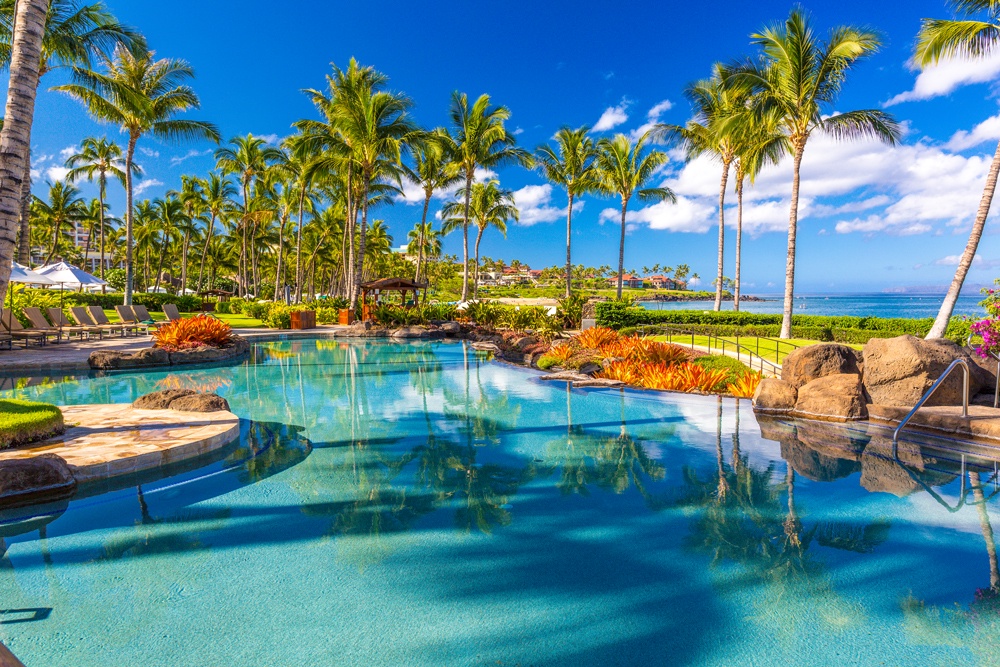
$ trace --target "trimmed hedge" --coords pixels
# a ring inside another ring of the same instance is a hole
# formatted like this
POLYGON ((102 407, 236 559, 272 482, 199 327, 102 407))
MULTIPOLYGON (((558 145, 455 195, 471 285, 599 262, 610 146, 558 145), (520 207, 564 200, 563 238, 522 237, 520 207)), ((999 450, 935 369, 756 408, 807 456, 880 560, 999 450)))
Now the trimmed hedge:
MULTIPOLYGON (((151 311, 161 311, 164 303, 176 304, 181 312, 199 312, 202 304, 201 298, 193 295, 175 295, 155 293, 133 293, 133 303, 144 306, 151 311)), ((124 297, 123 293, 106 293, 70 292, 63 292, 64 303, 68 305, 89 306, 95 305, 105 309, 111 309, 123 303, 124 297)), ((53 290, 37 290, 58 300, 61 292, 53 290)))
MULTIPOLYGON (((654 311, 616 302, 602 302, 595 305, 597 325, 615 329, 625 334, 637 332, 638 327, 672 326, 703 335, 779 337, 782 318, 781 314, 761 314, 729 311, 715 312, 679 310, 654 311)), ((908 334, 920 337, 925 336, 933 324, 933 318, 912 319, 842 316, 792 315, 792 337, 798 339, 863 344, 872 338, 890 338, 908 334)), ((957 317, 951 320, 946 336, 964 345, 969 331, 969 322, 957 317)))

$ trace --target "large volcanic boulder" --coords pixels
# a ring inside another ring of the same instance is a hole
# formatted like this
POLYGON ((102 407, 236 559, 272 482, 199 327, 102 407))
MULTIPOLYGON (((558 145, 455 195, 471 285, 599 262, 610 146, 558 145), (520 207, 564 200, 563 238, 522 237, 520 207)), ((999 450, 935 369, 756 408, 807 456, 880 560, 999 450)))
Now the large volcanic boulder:
POLYGON ((245 338, 234 336, 230 345, 223 348, 218 348, 210 346, 203 346, 170 352, 169 356, 171 365, 200 364, 215 363, 240 359, 249 354, 251 347, 250 343, 245 338))
POLYGON ((827 421, 854 421, 868 418, 865 396, 860 376, 853 374, 835 374, 816 379, 798 389, 798 395, 793 414, 796 416, 827 421))
POLYGON ((110 350, 98 350, 91 353, 88 359, 88 363, 92 369, 99 370, 130 369, 166 366, 170 366, 170 355, 164 350, 157 348, 147 348, 134 353, 128 353, 110 350))
POLYGON ((825 343, 800 348, 787 355, 782 363, 781 379, 798 389, 812 381, 826 376, 838 374, 851 374, 860 375, 861 371, 857 353, 852 349, 844 345, 833 343, 825 343))
POLYGON ((44 454, 27 459, 13 459, 0 462, 0 509, 61 500, 72 496, 76 490, 77 483, 70 468, 62 458, 53 454, 44 454))
POLYGON ((133 408, 140 409, 166 409, 190 412, 206 412, 229 411, 230 407, 225 399, 213 393, 201 393, 190 390, 179 389, 175 390, 164 390, 150 393, 140 397, 133 402, 133 408))
MULTIPOLYGON (((968 361, 971 369, 970 386, 970 397, 979 392, 989 381, 988 374, 973 361, 967 351, 951 341, 942 339, 926 340, 909 335, 888 339, 871 339, 864 347, 865 371, 864 383, 872 403, 900 407, 913 407, 955 359, 962 358, 968 361)), ((956 370, 928 401, 926 405, 959 405, 962 401, 962 370, 956 370)))
POLYGON ((760 383, 752 399, 752 404, 756 412, 766 414, 785 414, 790 412, 794 409, 797 398, 797 389, 789 383, 775 378, 763 378, 760 383))

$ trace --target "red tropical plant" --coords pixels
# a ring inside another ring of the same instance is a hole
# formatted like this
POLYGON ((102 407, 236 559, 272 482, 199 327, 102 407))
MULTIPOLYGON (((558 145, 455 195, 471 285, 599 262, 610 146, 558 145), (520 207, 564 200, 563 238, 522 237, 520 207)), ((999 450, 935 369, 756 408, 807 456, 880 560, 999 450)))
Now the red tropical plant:
POLYGON ((234 334, 230 325, 210 315, 199 315, 194 317, 175 320, 161 327, 152 334, 155 347, 171 351, 203 346, 218 347, 225 347, 232 342, 234 334))

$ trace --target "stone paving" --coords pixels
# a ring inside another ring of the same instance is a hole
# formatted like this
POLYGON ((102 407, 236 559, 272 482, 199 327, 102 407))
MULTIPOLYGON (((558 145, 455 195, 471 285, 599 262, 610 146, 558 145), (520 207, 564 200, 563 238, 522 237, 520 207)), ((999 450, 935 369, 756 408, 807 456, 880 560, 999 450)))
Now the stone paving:
MULTIPOLYGON (((900 436, 901 440, 907 430, 927 431, 954 436, 970 437, 977 440, 985 440, 1000 444, 1000 409, 978 405, 969 405, 969 417, 962 417, 962 406, 936 406, 919 408, 900 436)), ((869 420, 896 426, 911 409, 876 404, 868 404, 869 420)))
POLYGON ((68 429, 63 435, 24 447, 0 451, 0 464, 7 460, 31 458, 41 454, 54 454, 66 461, 79 484, 159 467, 208 453, 225 445, 239 436, 239 418, 227 411, 200 413, 166 410, 142 410, 132 408, 131 404, 61 406, 68 429))
MULTIPOLYGON (((108 337, 101 339, 63 341, 57 344, 50 343, 44 346, 33 345, 27 348, 16 342, 13 350, 0 349, 0 376, 15 376, 67 371, 90 371, 87 360, 91 352, 98 350, 112 350, 126 352, 134 352, 151 346, 151 337, 146 335, 124 337, 108 337)), ((331 335, 344 328, 338 325, 322 325, 314 329, 290 331, 261 328, 257 329, 235 329, 234 332, 254 342, 292 338, 331 335)))

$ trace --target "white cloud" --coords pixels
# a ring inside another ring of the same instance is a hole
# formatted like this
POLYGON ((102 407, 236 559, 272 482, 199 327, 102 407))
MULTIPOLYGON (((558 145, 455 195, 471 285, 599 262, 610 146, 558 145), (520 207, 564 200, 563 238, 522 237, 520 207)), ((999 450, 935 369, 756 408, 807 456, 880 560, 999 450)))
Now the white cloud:
POLYGON ((627 111, 630 104, 629 100, 623 99, 620 104, 607 108, 602 114, 599 119, 592 128, 594 132, 602 132, 610 130, 622 124, 627 121, 629 117, 627 111))
POLYGON ((673 103, 669 100, 663 100, 652 107, 647 113, 647 122, 630 132, 630 137, 634 142, 655 126, 660 120, 660 118, 664 112, 669 110, 673 107, 673 103))
POLYGON ((146 147, 139 147, 138 149, 140 153, 148 157, 153 158, 160 158, 160 152, 153 150, 146 147))
POLYGON ((162 186, 165 184, 161 181, 156 179, 144 179, 134 186, 133 194, 136 198, 149 189, 155 187, 162 186))
POLYGON ((59 151, 61 152, 59 154, 61 160, 64 162, 79 151, 77 146, 69 146, 59 151))
MULTIPOLYGON (((698 199, 679 196, 677 203, 661 202, 626 212, 626 225, 646 224, 652 229, 676 232, 704 232, 713 226, 715 210, 711 204, 698 199)), ((600 223, 610 222, 620 223, 621 209, 607 208, 600 212, 600 223)))
POLYGON ((255 137, 264 141, 269 144, 274 145, 278 143, 279 139, 279 135, 271 133, 273 134, 259 135, 254 135, 255 137))
POLYGON ((949 94, 959 87, 968 84, 988 82, 997 78, 1000 73, 1000 52, 996 52, 984 58, 971 60, 962 58, 947 59, 924 69, 918 75, 912 90, 894 96, 883 105, 887 107, 909 101, 927 100, 935 97, 949 94))
MULTIPOLYGON (((934 261, 934 265, 957 267, 961 259, 961 255, 955 254, 957 255, 949 255, 934 261)), ((983 263, 983 258, 978 254, 973 257, 973 264, 979 265, 983 263)))
MULTIPOLYGON (((568 207, 560 207, 552 205, 553 188, 549 183, 539 185, 528 185, 513 192, 516 205, 519 210, 519 225, 526 226, 566 219, 568 207)), ((579 200, 574 203, 574 212, 578 212, 583 209, 584 202, 579 200)))
POLYGON ((524 129, 520 127, 516 127, 513 131, 512 133, 516 136, 522 134, 524 131, 524 129))
POLYGON ((945 145, 946 149, 953 151, 962 151, 979 145, 988 141, 1000 140, 1000 113, 987 119, 978 124, 970 131, 958 130, 945 145))
POLYGON ((60 166, 51 166, 46 171, 46 178, 52 182, 63 181, 68 173, 70 169, 60 166))
POLYGON ((192 158, 209 155, 213 153, 213 149, 206 149, 201 151, 194 149, 188 150, 188 152, 181 156, 175 156, 170 159, 170 164, 174 166, 178 165, 192 158))

